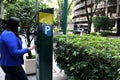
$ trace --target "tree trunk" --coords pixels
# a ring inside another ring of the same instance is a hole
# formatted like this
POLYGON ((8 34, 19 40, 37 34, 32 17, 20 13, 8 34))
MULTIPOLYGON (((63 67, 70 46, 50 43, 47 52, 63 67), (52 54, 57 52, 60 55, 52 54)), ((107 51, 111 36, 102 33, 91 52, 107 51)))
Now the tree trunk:
POLYGON ((108 9, 107 4, 108 6, 108 0, 106 0, 105 7, 105 16, 108 16, 108 9))
POLYGON ((88 21, 88 34, 92 33, 91 32, 91 26, 92 22, 90 21, 88 21))
MULTIPOLYGON (((120 19, 115 20, 118 21, 116 23, 117 27, 117 31, 116 35, 120 35, 120 19)), ((117 3, 116 13, 116 17, 119 17, 119 4, 117 3)), ((116 1, 119 2, 119 0, 116 1)))
MULTIPOLYGON (((28 47, 30 47, 30 29, 29 26, 26 32, 27 38, 27 43, 28 41, 27 46, 28 47)), ((32 54, 30 50, 28 53, 28 58, 31 59, 32 58, 32 54)))
POLYGON ((118 19, 117 22, 117 34, 115 35, 120 36, 120 19, 118 19))

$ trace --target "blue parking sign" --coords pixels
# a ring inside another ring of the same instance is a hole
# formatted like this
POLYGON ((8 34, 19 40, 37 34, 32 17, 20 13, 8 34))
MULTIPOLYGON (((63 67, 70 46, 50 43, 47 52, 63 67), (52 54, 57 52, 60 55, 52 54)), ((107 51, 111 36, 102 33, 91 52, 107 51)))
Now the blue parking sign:
POLYGON ((50 36, 52 36, 52 25, 44 24, 43 26, 42 24, 42 29, 45 35, 50 36))

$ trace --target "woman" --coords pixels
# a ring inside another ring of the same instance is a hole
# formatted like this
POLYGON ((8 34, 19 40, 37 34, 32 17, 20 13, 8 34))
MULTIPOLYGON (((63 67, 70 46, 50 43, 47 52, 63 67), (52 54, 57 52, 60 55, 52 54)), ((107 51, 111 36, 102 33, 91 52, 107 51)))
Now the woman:
POLYGON ((35 48, 35 46, 34 45, 28 48, 22 48, 22 42, 19 36, 18 32, 20 21, 19 19, 15 17, 11 17, 8 21, 6 26, 7 26, 5 30, 1 33, 0 40, 0 64, 2 69, 5 73, 5 80, 28 80, 26 75, 25 72, 22 67, 23 61, 23 56, 24 54, 29 52, 31 50, 35 48))

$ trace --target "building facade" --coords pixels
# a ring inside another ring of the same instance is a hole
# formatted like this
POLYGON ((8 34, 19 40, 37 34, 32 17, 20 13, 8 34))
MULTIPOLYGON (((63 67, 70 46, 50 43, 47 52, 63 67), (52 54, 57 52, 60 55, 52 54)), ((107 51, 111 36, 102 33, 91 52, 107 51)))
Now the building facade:
MULTIPOLYGON (((108 0, 101 0, 101 3, 100 1, 97 7, 97 11, 96 9, 94 16, 107 16, 113 21, 115 25, 114 24, 115 27, 115 29, 116 27, 118 31, 116 32, 120 32, 120 0, 112 0, 114 1, 108 0)), ((85 0, 76 0, 75 3, 75 5, 73 13, 74 13, 73 16, 73 22, 77 24, 77 26, 86 27, 88 26, 88 20, 86 16, 87 15, 86 10, 86 8, 87 7, 88 11, 88 14, 91 14, 90 8, 91 4, 92 1, 95 6, 94 2, 95 4, 95 0, 89 0, 87 1, 87 5, 88 6, 86 6, 85 5, 85 0)))

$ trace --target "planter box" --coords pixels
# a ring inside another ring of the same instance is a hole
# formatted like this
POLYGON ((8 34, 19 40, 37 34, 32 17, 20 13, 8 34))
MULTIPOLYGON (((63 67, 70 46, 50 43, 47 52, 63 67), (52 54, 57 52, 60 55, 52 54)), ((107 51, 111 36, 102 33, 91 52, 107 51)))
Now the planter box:
POLYGON ((36 72, 36 59, 25 59, 24 62, 24 69, 26 74, 35 74, 36 72))

